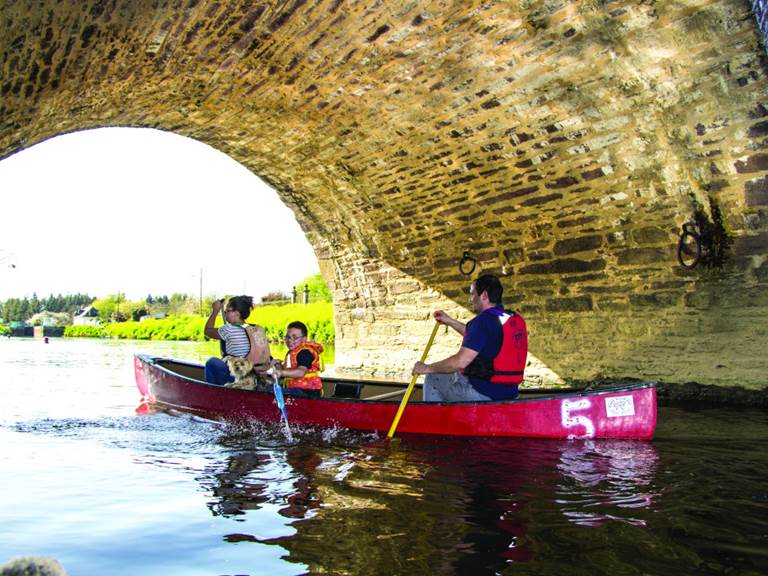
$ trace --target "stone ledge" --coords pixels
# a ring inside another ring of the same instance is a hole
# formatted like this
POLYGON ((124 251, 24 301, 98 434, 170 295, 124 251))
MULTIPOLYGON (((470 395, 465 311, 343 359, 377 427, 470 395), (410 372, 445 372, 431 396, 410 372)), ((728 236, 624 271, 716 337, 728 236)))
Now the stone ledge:
MULTIPOLYGON (((768 407, 768 393, 764 390, 751 390, 740 387, 726 387, 714 385, 704 385, 693 382, 679 383, 656 382, 658 405, 678 405, 682 404, 708 406, 716 405, 727 406, 744 406, 761 408, 768 407)), ((591 380, 565 379, 565 386, 578 388, 591 387, 598 390, 605 385, 630 385, 645 382, 645 380, 627 377, 618 378, 598 378, 591 380)))
POLYGON ((722 387, 714 385, 704 385, 693 382, 678 384, 665 383, 659 382, 657 386, 657 397, 659 404, 665 405, 670 404, 688 404, 738 406, 760 407, 764 408, 768 407, 768 394, 763 390, 750 390, 740 387, 722 387))

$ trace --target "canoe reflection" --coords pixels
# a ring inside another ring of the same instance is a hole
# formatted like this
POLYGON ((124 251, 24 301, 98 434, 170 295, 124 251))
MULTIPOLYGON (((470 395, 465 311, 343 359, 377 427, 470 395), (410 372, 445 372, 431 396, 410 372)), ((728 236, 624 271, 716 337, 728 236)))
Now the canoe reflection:
POLYGON ((652 443, 627 441, 586 441, 578 445, 569 446, 561 452, 559 468, 563 474, 563 480, 560 484, 558 501, 566 518, 576 524, 598 526, 610 521, 619 521, 634 525, 645 526, 645 519, 631 515, 631 510, 650 507, 656 495, 652 490, 658 462, 658 453, 652 443))
POLYGON ((208 505, 213 514, 245 515, 269 502, 283 517, 291 519, 292 534, 274 538, 260 538, 253 534, 230 534, 227 541, 279 545, 289 553, 283 559, 310 567, 310 572, 383 573, 496 573, 509 564, 530 562, 540 548, 543 535, 569 524, 596 526, 614 522, 643 526, 657 496, 654 492, 658 455, 652 443, 627 441, 561 441, 526 439, 462 439, 410 437, 396 443, 348 447, 301 444, 277 452, 241 451, 229 457, 224 468, 211 469, 204 479, 215 499, 208 505))
POLYGON ((253 451, 239 453, 228 457, 223 468, 208 467, 205 472, 211 476, 201 479, 204 484, 209 484, 213 495, 215 499, 208 503, 208 507, 214 516, 232 516, 243 515, 249 510, 259 509, 263 504, 269 501, 268 490, 268 483, 255 478, 252 473, 269 465, 271 459, 268 455, 258 452, 253 451))
POLYGON ((214 498, 207 505, 213 516, 235 517, 260 509, 266 504, 279 504, 283 506, 276 511, 281 515, 290 518, 303 518, 308 511, 320 507, 313 480, 313 472, 323 462, 316 450, 309 446, 296 446, 285 449, 243 448, 254 444, 253 438, 240 432, 224 436, 217 443, 230 450, 235 450, 224 461, 213 463, 205 468, 199 480, 210 492, 214 498))

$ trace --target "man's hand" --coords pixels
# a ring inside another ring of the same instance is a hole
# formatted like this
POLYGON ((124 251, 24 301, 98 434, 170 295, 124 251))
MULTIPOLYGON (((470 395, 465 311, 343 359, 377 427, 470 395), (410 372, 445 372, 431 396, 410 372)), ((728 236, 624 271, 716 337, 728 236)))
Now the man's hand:
POLYGON ((433 313, 434 320, 438 323, 450 327, 456 331, 463 336, 465 332, 466 328, 465 324, 455 319, 442 310, 438 310, 433 313))
POLYGON ((215 300, 212 304, 212 313, 217 314, 220 312, 223 306, 223 300, 215 300))
POLYGON ((438 310, 433 313, 434 318, 437 322, 441 324, 445 324, 449 323, 452 319, 449 315, 442 310, 438 310))
POLYGON ((417 375, 422 374, 426 374, 430 373, 429 366, 428 364, 418 361, 414 365, 412 370, 412 374, 417 375))

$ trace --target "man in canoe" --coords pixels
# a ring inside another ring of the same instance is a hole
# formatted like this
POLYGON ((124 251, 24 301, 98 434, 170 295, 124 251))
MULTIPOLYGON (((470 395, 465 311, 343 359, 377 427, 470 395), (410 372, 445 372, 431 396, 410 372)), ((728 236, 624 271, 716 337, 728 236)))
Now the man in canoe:
POLYGON ((454 319, 440 309, 434 313, 435 320, 452 328, 464 336, 459 352, 442 360, 432 363, 415 362, 412 374, 425 374, 424 391, 424 400, 437 402, 498 400, 515 398, 518 394, 518 385, 523 379, 523 374, 526 363, 528 342, 525 320, 517 313, 505 310, 501 304, 503 288, 499 279, 495 275, 485 274, 470 285, 470 299, 472 310, 478 314, 466 324, 454 319))
POLYGON ((289 323, 287 327, 285 337, 285 343, 288 349, 283 367, 275 366, 277 377, 284 377, 287 389, 286 394, 299 397, 318 398, 322 397, 322 381, 318 373, 323 369, 320 355, 323 351, 323 347, 320 343, 307 340, 308 330, 305 324, 299 321, 289 323))
MULTIPOLYGON (((256 370, 269 368, 270 351, 264 330, 261 326, 245 324, 245 320, 250 314, 253 307, 253 299, 249 296, 235 296, 228 300, 225 308, 223 300, 213 301, 211 313, 204 327, 204 334, 210 338, 220 340, 222 356, 233 356, 247 358, 254 366, 256 370), (219 328, 215 328, 215 321, 223 307, 225 324, 219 328)), ((214 357, 208 360, 205 365, 205 381, 213 384, 224 385, 234 382, 235 378, 231 373, 227 364, 222 358, 214 357)))

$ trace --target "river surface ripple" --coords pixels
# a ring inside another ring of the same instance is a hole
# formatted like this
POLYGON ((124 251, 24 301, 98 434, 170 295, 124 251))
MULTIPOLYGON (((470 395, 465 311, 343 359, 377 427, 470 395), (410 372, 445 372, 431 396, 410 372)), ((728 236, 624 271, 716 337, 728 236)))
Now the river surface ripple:
POLYGON ((39 554, 58 558, 70 576, 167 575, 344 574, 357 575, 528 574, 627 575, 654 574, 755 575, 768 573, 768 413, 757 409, 660 407, 657 433, 654 442, 614 441, 479 440, 416 437, 383 446, 376 435, 338 430, 307 430, 293 426, 294 442, 288 443, 278 427, 236 427, 170 411, 136 414, 139 400, 132 373, 132 354, 144 352, 197 361, 217 352, 208 344, 124 341, 3 339, 0 345, 0 564, 17 555, 39 554))

